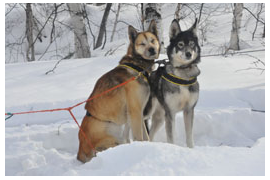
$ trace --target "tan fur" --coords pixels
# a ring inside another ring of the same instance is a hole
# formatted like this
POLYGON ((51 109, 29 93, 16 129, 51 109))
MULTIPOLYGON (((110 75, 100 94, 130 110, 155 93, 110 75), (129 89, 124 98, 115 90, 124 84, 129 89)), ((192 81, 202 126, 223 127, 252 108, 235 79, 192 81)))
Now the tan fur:
MULTIPOLYGON (((153 48, 157 51, 159 51, 159 43, 155 36, 155 35, 151 34, 153 33, 147 32, 143 32, 145 33, 140 33, 137 38, 135 42, 135 50, 145 58, 146 58, 148 52, 147 50, 152 47, 153 48)), ((154 58, 158 58, 158 52, 154 58)))
MULTIPOLYGON (((127 125, 131 128, 134 140, 142 141, 144 138, 149 140, 149 136, 145 137, 146 132, 143 121, 143 110, 149 97, 150 89, 148 82, 143 76, 139 76, 136 80, 132 81, 125 85, 107 93, 86 103, 85 108, 92 116, 85 116, 81 124, 82 129, 90 140, 96 151, 101 151, 114 146, 121 144, 126 140, 121 129, 122 125, 127 125)), ((150 72, 154 62, 153 58, 158 57, 159 51, 159 45, 157 36, 149 32, 138 33, 131 27, 129 27, 130 43, 127 53, 119 63, 122 64, 128 62, 132 63, 145 69, 150 72), (143 42, 148 44, 144 47, 146 48, 154 47, 158 54, 154 56, 148 56, 142 49, 140 52, 134 51, 134 45, 142 43, 143 42), (132 37, 135 33, 136 39, 132 37), (147 61, 143 56, 147 56, 147 61)), ((117 67, 106 73, 97 81, 93 91, 90 96, 90 98, 128 80, 133 77, 138 75, 138 72, 122 66, 117 66, 117 67)), ((79 132, 79 138, 80 144, 77 159, 83 162, 87 162, 94 156, 93 151, 89 146, 86 140, 82 134, 82 132, 79 132)))

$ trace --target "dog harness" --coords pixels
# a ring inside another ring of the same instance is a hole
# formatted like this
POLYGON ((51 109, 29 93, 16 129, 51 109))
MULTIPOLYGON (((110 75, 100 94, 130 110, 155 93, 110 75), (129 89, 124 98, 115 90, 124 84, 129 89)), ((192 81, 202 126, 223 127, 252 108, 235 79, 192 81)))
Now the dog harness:
POLYGON ((178 85, 185 86, 189 86, 195 84, 197 81, 197 77, 193 77, 187 80, 181 78, 170 73, 168 73, 164 70, 166 69, 163 69, 162 74, 161 78, 162 77, 165 80, 171 83, 178 85))
POLYGON ((142 73, 143 77, 148 81, 149 76, 147 72, 142 68, 138 66, 131 63, 122 63, 124 64, 120 64, 119 66, 126 67, 135 71, 139 73, 142 73))

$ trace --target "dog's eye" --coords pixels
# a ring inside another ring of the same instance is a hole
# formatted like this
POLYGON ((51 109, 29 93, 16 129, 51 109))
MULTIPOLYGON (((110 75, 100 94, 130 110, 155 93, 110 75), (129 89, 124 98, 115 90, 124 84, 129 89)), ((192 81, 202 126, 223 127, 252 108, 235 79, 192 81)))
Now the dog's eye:
POLYGON ((139 45, 143 46, 147 45, 145 43, 140 43, 139 45))
POLYGON ((156 41, 153 39, 152 38, 151 43, 154 43, 156 41))
POLYGON ((190 41, 189 44, 189 46, 194 47, 195 45, 196 44, 192 41, 190 41))
POLYGON ((178 45, 179 48, 183 48, 184 47, 184 43, 183 42, 179 42, 178 45))

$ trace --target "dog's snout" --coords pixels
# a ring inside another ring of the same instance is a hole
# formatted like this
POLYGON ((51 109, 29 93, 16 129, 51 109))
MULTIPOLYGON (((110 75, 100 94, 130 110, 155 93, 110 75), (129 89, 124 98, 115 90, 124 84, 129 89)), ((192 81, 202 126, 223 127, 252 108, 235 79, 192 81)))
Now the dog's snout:
POLYGON ((149 48, 148 52, 149 50, 150 55, 155 55, 156 53, 154 48, 153 47, 149 48))
POLYGON ((191 58, 191 53, 190 52, 186 52, 185 54, 188 59, 191 58))

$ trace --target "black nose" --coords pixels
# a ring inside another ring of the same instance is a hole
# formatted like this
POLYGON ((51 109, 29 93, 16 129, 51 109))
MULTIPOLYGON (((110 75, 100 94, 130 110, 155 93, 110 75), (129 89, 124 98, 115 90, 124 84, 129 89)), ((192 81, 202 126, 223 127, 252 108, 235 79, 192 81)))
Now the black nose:
POLYGON ((191 57, 191 53, 190 52, 186 52, 185 54, 188 59, 191 57))
POLYGON ((148 50, 150 54, 151 55, 155 55, 156 54, 155 49, 151 47, 152 48, 148 48, 150 49, 148 50))

